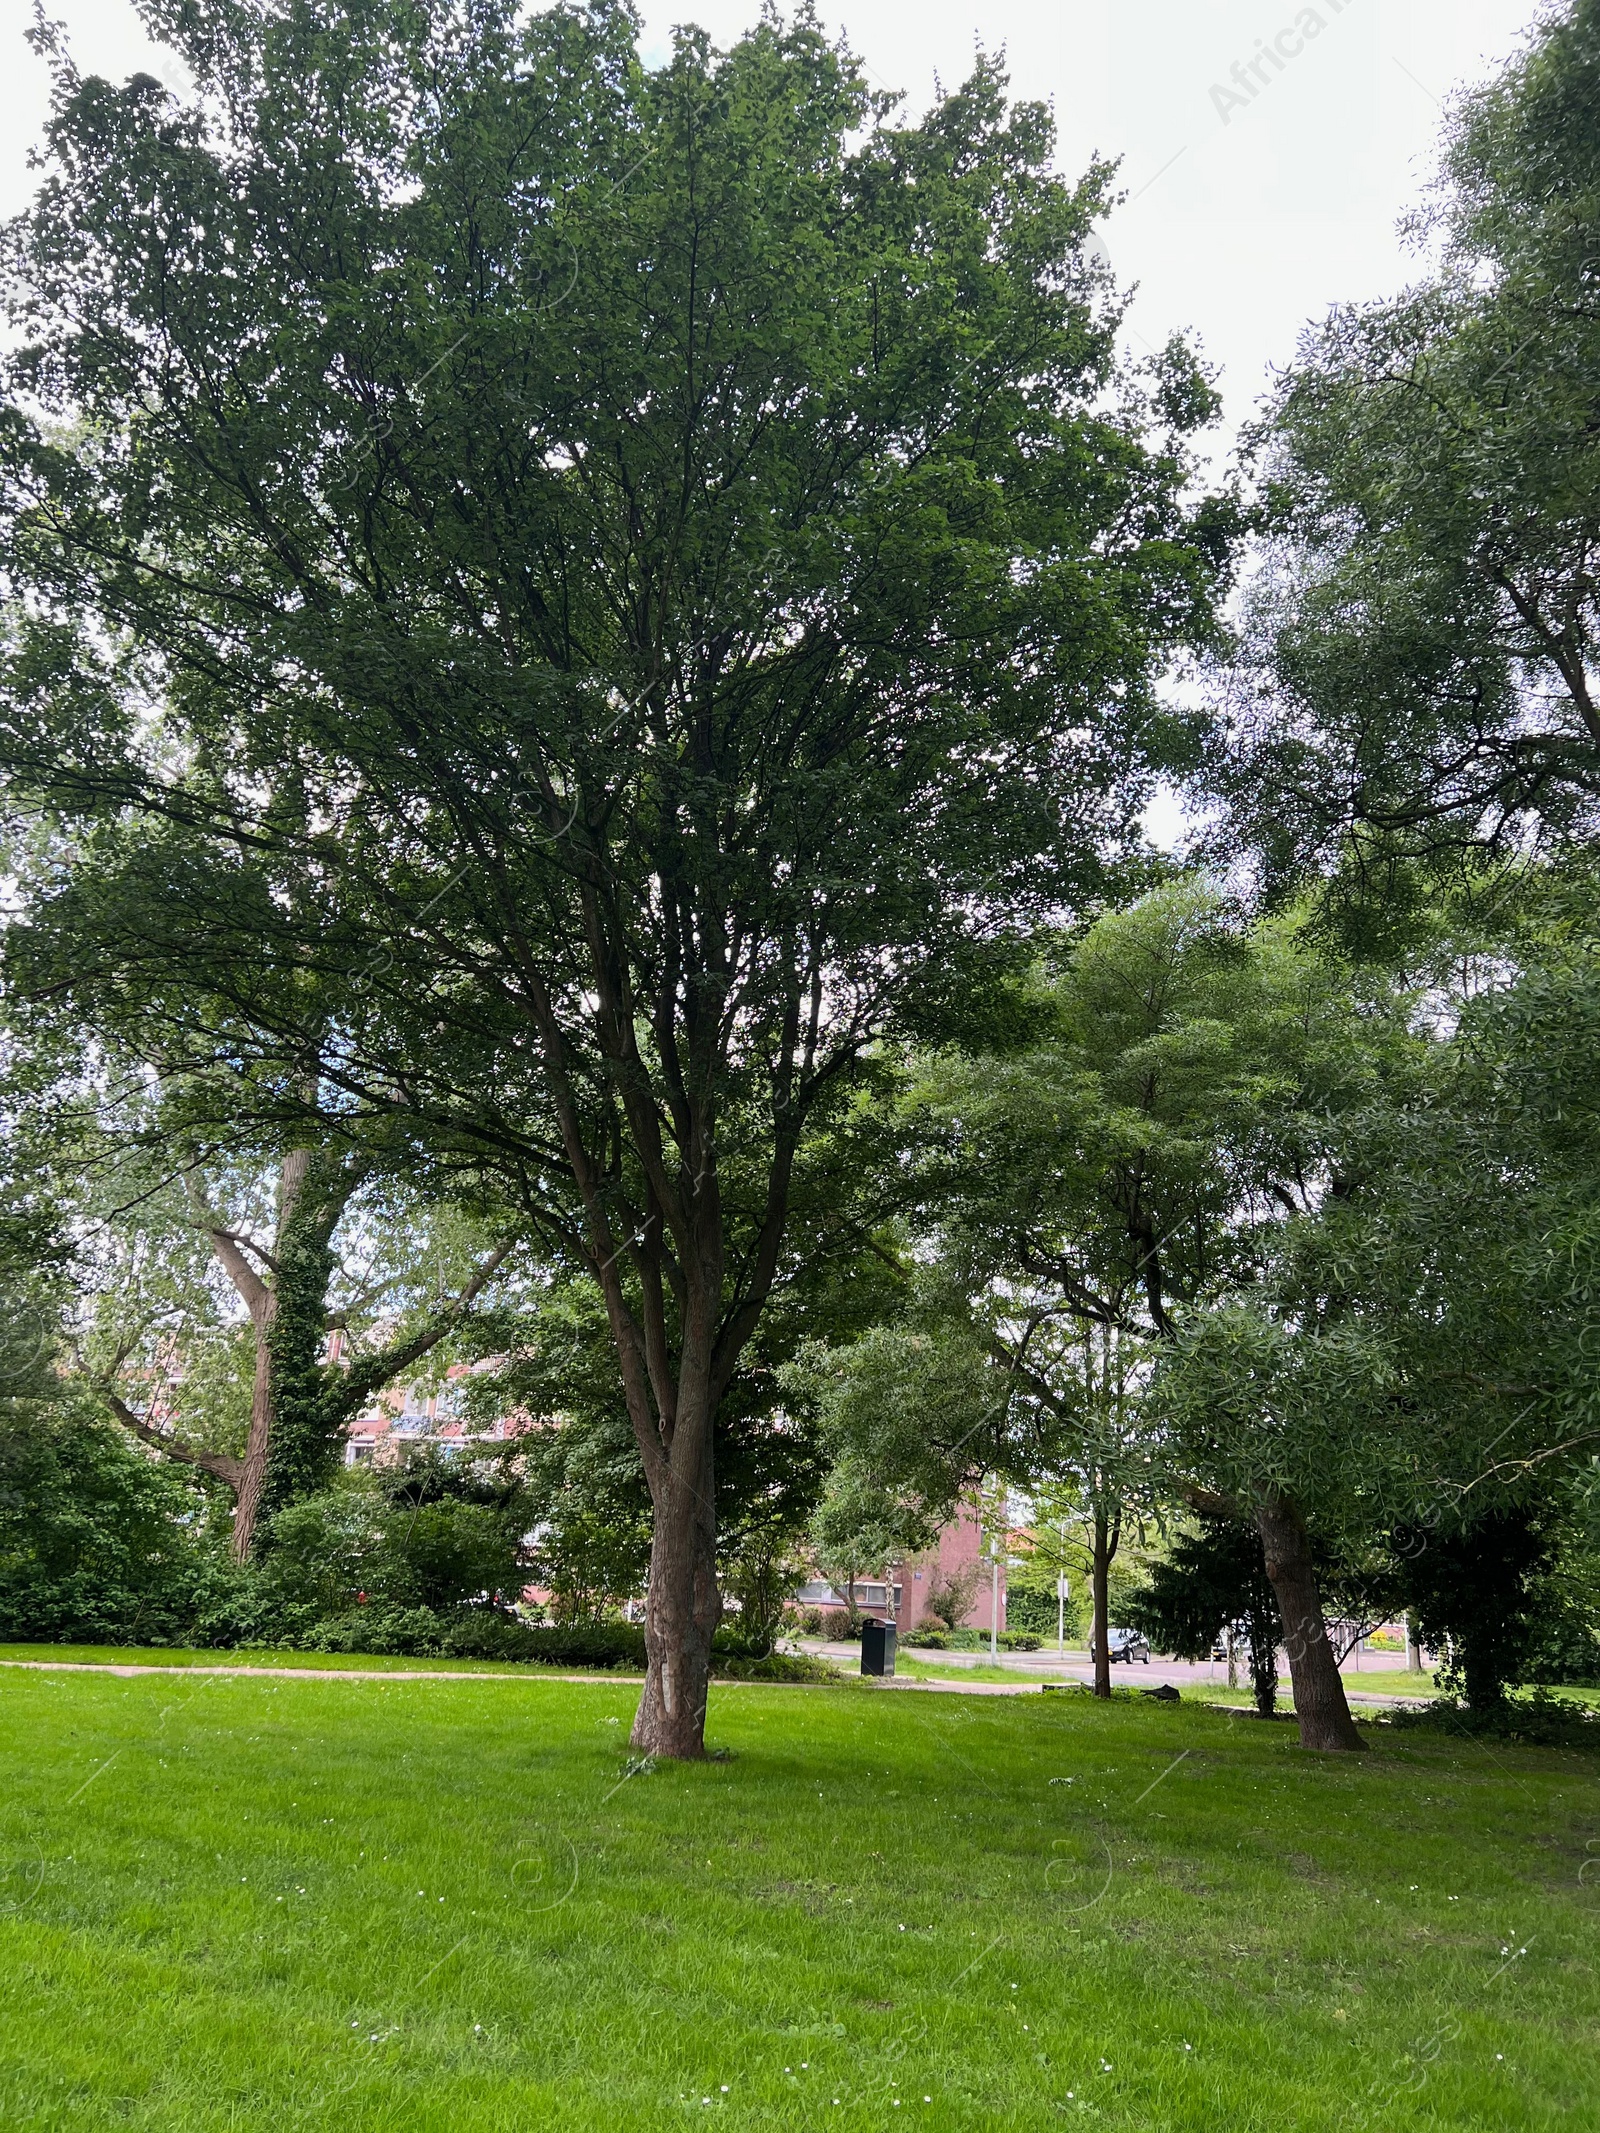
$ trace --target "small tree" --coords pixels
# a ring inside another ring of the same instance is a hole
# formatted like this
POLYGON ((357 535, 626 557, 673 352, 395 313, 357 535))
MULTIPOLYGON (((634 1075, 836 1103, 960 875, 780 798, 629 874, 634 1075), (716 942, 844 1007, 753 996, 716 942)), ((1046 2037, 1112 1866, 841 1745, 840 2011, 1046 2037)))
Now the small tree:
POLYGON ((1165 1559, 1152 1563, 1143 1585, 1125 1602, 1130 1624, 1141 1631, 1155 1648, 1192 1661, 1210 1657, 1219 1634, 1242 1622, 1247 1636, 1256 1709, 1264 1719, 1275 1713, 1279 1650, 1284 1634, 1274 1590, 1265 1572, 1259 1534, 1250 1526, 1208 1520, 1198 1532, 1178 1535, 1165 1559))

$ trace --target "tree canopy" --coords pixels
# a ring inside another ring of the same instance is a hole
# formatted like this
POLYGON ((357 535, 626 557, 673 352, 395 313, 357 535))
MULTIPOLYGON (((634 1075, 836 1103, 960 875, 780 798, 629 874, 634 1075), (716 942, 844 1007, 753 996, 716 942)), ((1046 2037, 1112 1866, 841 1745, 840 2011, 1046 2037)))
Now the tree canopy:
POLYGON ((1207 641, 1230 532, 1225 509, 1186 502, 1185 438, 1214 407, 1194 360, 1174 344, 1137 383, 1116 370, 1116 302, 1084 243, 1111 173, 1056 179, 1043 107, 1009 104, 992 61, 915 125, 901 124, 809 17, 765 21, 723 54, 691 29, 648 71, 626 7, 327 8, 309 0, 191 10, 151 0, 146 14, 194 72, 196 96, 80 75, 47 29, 57 86, 37 204, 10 233, 5 286, 20 340, 7 360, 0 491, 14 589, 3 753, 14 776, 82 833, 38 920, 73 959, 79 931, 140 997, 192 1016, 171 967, 204 968, 235 1047, 497 1165, 512 1205, 600 1281, 655 1514, 650 1677, 640 1742, 695 1753, 713 1627, 712 1417, 775 1280, 807 1126, 896 1017, 936 1015, 986 942, 1106 880, 1152 775, 1184 738, 1153 685, 1174 650, 1207 641))

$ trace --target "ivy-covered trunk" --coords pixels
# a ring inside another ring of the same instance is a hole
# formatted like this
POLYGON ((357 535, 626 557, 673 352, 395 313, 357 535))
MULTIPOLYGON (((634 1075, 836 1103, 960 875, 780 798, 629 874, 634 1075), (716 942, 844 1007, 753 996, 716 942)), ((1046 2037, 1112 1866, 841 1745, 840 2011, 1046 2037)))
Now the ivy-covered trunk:
MULTIPOLYGON (((303 1184, 281 1220, 276 1244, 275 1307, 265 1337, 273 1395, 272 1430, 262 1501, 268 1513, 325 1485, 338 1462, 343 1406, 330 1397, 330 1372, 325 1363, 328 1300, 336 1263, 331 1237, 352 1189, 349 1178, 326 1164, 306 1162, 303 1184)), ((286 1160, 285 1175, 301 1151, 286 1160)))
POLYGON ((256 1273, 226 1230, 212 1224, 212 1244, 246 1303, 251 1318, 255 1351, 249 1431, 237 1495, 231 1546, 236 1560, 248 1561, 255 1551, 262 1516, 324 1480, 334 1457, 322 1358, 328 1293, 334 1266, 331 1237, 355 1182, 351 1173, 317 1162, 311 1148, 290 1149, 281 1162, 270 1280, 256 1273))

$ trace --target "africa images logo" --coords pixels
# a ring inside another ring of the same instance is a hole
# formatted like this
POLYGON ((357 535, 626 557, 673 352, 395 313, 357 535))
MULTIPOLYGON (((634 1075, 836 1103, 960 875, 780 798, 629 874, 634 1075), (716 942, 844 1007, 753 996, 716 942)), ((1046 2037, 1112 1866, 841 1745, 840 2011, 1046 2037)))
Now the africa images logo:
POLYGON ((1247 108, 1273 79, 1329 26, 1329 20, 1342 13, 1352 0, 1323 0, 1327 15, 1310 6, 1304 8, 1270 40, 1258 38, 1256 51, 1247 59, 1234 61, 1228 83, 1212 83, 1209 95, 1224 126, 1230 123, 1234 110, 1247 108))

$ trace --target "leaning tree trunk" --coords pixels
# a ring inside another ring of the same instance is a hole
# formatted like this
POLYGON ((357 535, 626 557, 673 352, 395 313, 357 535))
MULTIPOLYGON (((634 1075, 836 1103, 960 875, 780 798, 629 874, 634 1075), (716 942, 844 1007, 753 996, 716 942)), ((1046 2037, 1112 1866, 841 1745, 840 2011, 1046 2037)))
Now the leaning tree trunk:
POLYGON ((232 1557, 241 1564, 251 1559, 271 1451, 274 1393, 269 1340, 276 1299, 269 1291, 262 1301, 260 1315, 254 1318, 255 1359, 248 1438, 237 1493, 231 1544, 232 1557))
POLYGON ((1277 1599, 1283 1623, 1301 1746, 1322 1751, 1360 1751, 1366 1747, 1354 1723, 1327 1633, 1305 1522, 1291 1501, 1274 1493, 1257 1504, 1256 1519, 1264 1550, 1266 1572, 1277 1599))
POLYGON ((647 1678, 631 1734, 631 1745, 645 1753, 681 1759, 702 1758, 713 1639, 722 1611, 716 1576, 716 1527, 709 1413, 690 1436, 681 1414, 671 1451, 652 1478, 654 1520, 645 1621, 647 1678))
POLYGON ((1108 1577, 1114 1545, 1109 1545, 1108 1522, 1104 1511, 1097 1509, 1094 1514, 1091 1574, 1092 1596, 1092 1635, 1094 1650, 1094 1695, 1109 1700, 1111 1693, 1109 1626, 1108 1577))

